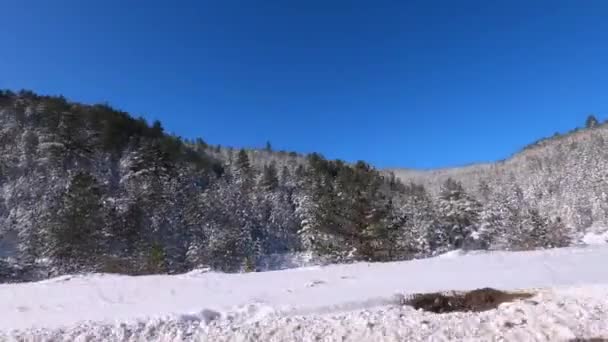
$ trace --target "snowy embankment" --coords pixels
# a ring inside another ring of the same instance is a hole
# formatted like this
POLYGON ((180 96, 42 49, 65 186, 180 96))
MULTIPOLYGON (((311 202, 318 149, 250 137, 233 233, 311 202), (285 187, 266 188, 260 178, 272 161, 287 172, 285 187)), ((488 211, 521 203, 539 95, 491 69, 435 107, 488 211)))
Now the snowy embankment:
POLYGON ((0 285, 0 337, 14 339, 73 340, 87 337, 99 340, 274 340, 313 340, 317 337, 332 340, 418 340, 453 338, 486 340, 490 337, 502 336, 510 340, 555 340, 579 337, 608 337, 608 269, 604 266, 608 256, 608 246, 589 246, 529 252, 498 252, 461 255, 454 253, 446 256, 405 262, 341 265, 247 274, 191 273, 182 275, 133 277, 110 275, 62 277, 35 283, 0 285), (394 295, 421 292, 476 289, 482 287, 492 287, 500 289, 541 289, 533 299, 501 305, 498 309, 480 313, 431 314, 398 305, 394 295))

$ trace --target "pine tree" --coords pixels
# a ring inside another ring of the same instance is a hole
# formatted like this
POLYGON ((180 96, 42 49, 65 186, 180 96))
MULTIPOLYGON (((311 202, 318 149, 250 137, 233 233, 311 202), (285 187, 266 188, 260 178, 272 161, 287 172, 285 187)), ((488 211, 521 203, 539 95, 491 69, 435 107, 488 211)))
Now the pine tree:
POLYGON ((326 256, 335 260, 340 258, 346 252, 352 249, 352 232, 345 231, 346 217, 341 211, 342 207, 339 201, 338 193, 335 189, 335 178, 337 173, 333 164, 318 154, 312 154, 307 157, 307 168, 305 169, 300 165, 296 170, 296 177, 300 179, 299 186, 304 190, 297 194, 296 203, 297 207, 296 212, 301 222, 302 229, 298 232, 303 246, 308 250, 312 251, 318 256, 326 256))
POLYGON ((395 246, 395 259, 408 259, 414 257, 424 257, 429 256, 431 252, 430 247, 437 221, 434 205, 430 196, 424 187, 414 184, 410 184, 403 187, 401 196, 397 197, 392 216, 393 223, 398 226, 398 233, 392 238, 395 246))
POLYGON ((274 162, 264 166, 262 172, 260 183, 261 186, 264 191, 272 191, 276 189, 279 185, 279 180, 278 178, 276 165, 274 162))
POLYGON ((142 201, 138 199, 132 199, 125 203, 124 202, 125 210, 120 212, 115 208, 110 208, 107 213, 114 218, 107 219, 109 224, 106 235, 108 255, 117 261, 119 260, 123 267, 129 267, 129 270, 124 270, 120 273, 127 273, 138 274, 143 272, 142 265, 142 256, 146 253, 149 235, 146 227, 149 227, 151 223, 146 221, 146 215, 143 209, 142 201))
POLYGON ((249 157, 245 149, 241 149, 238 153, 236 159, 234 163, 233 170, 234 181, 239 184, 244 188, 242 189, 251 190, 254 183, 254 171, 250 163, 249 157))
POLYGON ((292 175, 288 167, 287 166, 283 166, 280 173, 280 185, 283 186, 292 187, 294 184, 292 177, 292 175))
POLYGON ((165 251, 163 247, 160 243, 153 243, 150 248, 147 255, 144 266, 144 272, 147 274, 152 274, 167 273, 167 268, 166 261, 167 259, 165 251))
POLYGON ((545 246, 549 248, 566 247, 572 243, 572 231, 565 224, 560 217, 556 217, 548 222, 547 235, 545 246))
POLYGON ((236 167, 243 172, 249 172, 251 171, 251 167, 250 163, 249 158, 245 149, 241 149, 238 153, 236 163, 236 167))
POLYGON ((206 256, 201 259, 212 268, 232 272, 240 270, 246 258, 254 255, 253 236, 258 225, 249 195, 238 183, 218 182, 204 192, 202 201, 204 205, 202 209, 202 220, 205 224, 205 236, 209 239, 205 250, 206 256))
POLYGON ((438 206, 439 224, 438 229, 432 242, 433 248, 438 250, 447 249, 470 248, 469 244, 473 243, 472 239, 476 238, 477 233, 480 208, 480 204, 472 197, 466 193, 460 183, 450 178, 448 178, 442 187, 438 201, 438 206))
POLYGON ((593 128, 598 126, 599 125, 599 121, 597 119, 594 115, 589 115, 586 120, 585 127, 588 128, 593 128))
POLYGON ((56 218, 50 227, 47 245, 49 249, 48 254, 60 269, 66 270, 93 269, 98 255, 102 229, 101 202, 101 193, 96 180, 91 174, 84 172, 79 172, 72 179, 61 200, 61 206, 58 210, 56 218))
POLYGON ((522 189, 517 185, 513 183, 497 189, 490 198, 486 201, 480 216, 479 241, 486 248, 497 250, 513 249, 516 244, 512 238, 515 234, 516 236, 521 229, 524 215, 523 214, 527 209, 527 205, 524 199, 522 189))
POLYGON ((164 132, 164 129, 161 122, 159 120, 155 120, 153 123, 150 132, 151 130, 151 136, 155 138, 162 137, 164 132))

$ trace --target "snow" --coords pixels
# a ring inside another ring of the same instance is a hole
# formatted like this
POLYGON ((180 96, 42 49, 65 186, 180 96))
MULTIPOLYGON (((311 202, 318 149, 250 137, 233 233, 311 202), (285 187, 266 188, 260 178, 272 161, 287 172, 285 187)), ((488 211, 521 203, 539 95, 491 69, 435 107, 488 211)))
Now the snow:
POLYGON ((506 339, 531 340, 550 340, 608 334, 608 272, 604 265, 608 257, 608 246, 588 246, 525 252, 452 253, 452 255, 404 262, 336 265, 247 274, 225 274, 202 271, 180 275, 131 277, 105 274, 61 277, 34 283, 0 285, 0 341, 3 334, 13 339, 72 340, 89 337, 93 340, 186 340, 204 336, 211 340, 312 340, 319 336, 333 340, 401 340, 456 339, 487 340, 488 336, 502 336, 506 339), (502 305, 496 310, 480 313, 431 314, 396 305, 399 294, 451 290, 467 290, 486 286, 502 289, 542 289, 530 300, 502 305))
POLYGON ((608 231, 601 232, 593 231, 589 231, 583 236, 582 241, 584 244, 591 245, 604 245, 608 244, 608 231))
POLYGON ((442 258, 452 258, 461 257, 467 255, 483 254, 487 252, 485 251, 466 251, 461 249, 458 249, 450 251, 438 255, 435 257, 442 258))

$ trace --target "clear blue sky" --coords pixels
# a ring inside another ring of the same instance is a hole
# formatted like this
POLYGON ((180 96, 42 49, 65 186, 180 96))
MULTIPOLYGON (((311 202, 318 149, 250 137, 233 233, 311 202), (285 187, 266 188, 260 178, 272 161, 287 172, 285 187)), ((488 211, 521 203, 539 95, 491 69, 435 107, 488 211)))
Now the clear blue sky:
POLYGON ((79 1, 5 1, 0 10, 0 88, 29 89, 46 94, 60 94, 80 102, 104 102, 149 119, 160 119, 167 130, 186 137, 201 137, 210 143, 235 146, 261 146, 269 139, 275 148, 303 152, 317 151, 328 157, 351 161, 362 159, 381 167, 397 166, 423 168, 449 166, 504 158, 524 145, 540 137, 582 125, 587 114, 593 111, 602 120, 608 117, 608 1, 397 1, 230 1, 79 1))

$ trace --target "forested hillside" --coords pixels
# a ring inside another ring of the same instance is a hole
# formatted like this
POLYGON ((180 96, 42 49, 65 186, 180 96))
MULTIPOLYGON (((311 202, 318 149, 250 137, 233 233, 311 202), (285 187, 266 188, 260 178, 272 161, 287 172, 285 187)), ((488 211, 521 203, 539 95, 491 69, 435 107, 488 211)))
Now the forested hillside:
POLYGON ((402 169, 392 170, 396 176, 405 182, 415 182, 423 185, 434 195, 439 194, 442 185, 449 179, 455 180, 461 183, 466 191, 484 203, 486 211, 505 212, 505 207, 524 206, 536 210, 543 216, 557 221, 579 233, 592 226, 601 227, 608 227, 608 127, 606 123, 600 124, 594 116, 590 115, 585 123, 585 129, 577 128, 565 134, 556 133, 553 137, 540 140, 528 146, 508 159, 492 164, 480 164, 457 168, 423 171, 418 171, 402 169))
POLYGON ((58 97, 40 96, 30 92, 0 92, 0 280, 24 280, 76 272, 110 272, 134 274, 182 272, 203 266, 230 272, 282 267, 268 264, 269 256, 310 255, 316 262, 364 260, 381 261, 423 257, 459 248, 527 249, 562 246, 572 243, 577 231, 604 219, 607 156, 603 148, 608 129, 600 127, 542 143, 502 163, 485 167, 467 177, 423 175, 417 183, 402 181, 361 161, 353 164, 323 158, 320 154, 301 155, 274 151, 270 145, 260 149, 235 149, 208 145, 201 139, 187 141, 165 133, 160 122, 149 123, 106 105, 83 105, 58 97))

